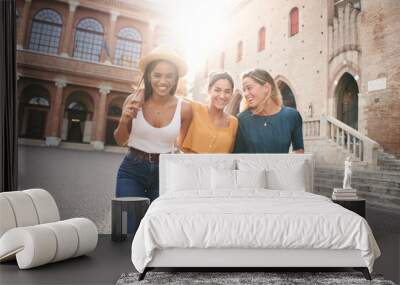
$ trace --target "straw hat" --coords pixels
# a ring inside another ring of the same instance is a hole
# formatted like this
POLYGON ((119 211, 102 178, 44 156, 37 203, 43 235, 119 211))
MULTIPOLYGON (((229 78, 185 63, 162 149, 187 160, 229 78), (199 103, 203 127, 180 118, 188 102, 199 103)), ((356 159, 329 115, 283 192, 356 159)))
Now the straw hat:
POLYGON ((183 77, 187 72, 187 66, 183 58, 179 56, 177 52, 176 52, 171 48, 167 46, 158 46, 151 51, 140 59, 139 63, 139 67, 143 74, 148 64, 156 60, 164 60, 172 63, 177 67, 178 71, 179 77, 183 77))

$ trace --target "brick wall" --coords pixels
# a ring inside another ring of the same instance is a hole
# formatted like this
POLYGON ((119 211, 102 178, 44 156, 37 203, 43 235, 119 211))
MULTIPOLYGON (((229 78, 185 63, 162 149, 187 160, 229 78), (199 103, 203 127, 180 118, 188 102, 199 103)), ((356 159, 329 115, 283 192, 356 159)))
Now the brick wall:
POLYGON ((387 152, 400 156, 400 53, 399 49, 400 45, 400 2, 395 0, 379 1, 367 0, 362 2, 363 13, 361 18, 360 41, 362 52, 361 65, 361 69, 363 80, 362 89, 362 93, 366 101, 363 109, 365 120, 366 134, 383 146, 387 152), (382 90, 371 91, 371 84, 382 90), (383 81, 386 80, 386 89, 383 82, 383 81))

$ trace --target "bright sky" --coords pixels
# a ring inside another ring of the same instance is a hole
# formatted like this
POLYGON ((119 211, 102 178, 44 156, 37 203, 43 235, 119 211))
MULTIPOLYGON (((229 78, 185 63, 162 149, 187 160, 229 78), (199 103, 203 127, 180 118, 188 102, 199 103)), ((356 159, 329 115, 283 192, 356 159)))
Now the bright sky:
POLYGON ((189 66, 189 81, 195 70, 204 65, 209 51, 221 51, 223 42, 226 35, 227 16, 233 4, 238 1, 226 0, 170 0, 168 1, 160 1, 161 5, 166 5, 163 9, 171 19, 171 27, 174 35, 177 35, 176 42, 180 46, 189 66))

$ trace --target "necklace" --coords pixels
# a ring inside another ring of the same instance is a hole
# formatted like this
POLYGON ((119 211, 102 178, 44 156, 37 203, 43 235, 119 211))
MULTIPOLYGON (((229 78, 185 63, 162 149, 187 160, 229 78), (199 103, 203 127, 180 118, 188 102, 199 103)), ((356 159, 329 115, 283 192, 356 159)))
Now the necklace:
POLYGON ((168 108, 169 101, 165 101, 160 104, 161 103, 155 103, 154 101, 150 101, 150 107, 148 104, 147 108, 151 111, 150 112, 158 116, 162 115, 169 107, 168 108))
MULTIPOLYGON (((270 125, 269 119, 267 118, 266 118, 263 124, 264 127, 266 127, 270 125)), ((250 115, 253 116, 255 116, 255 114, 250 115)))
POLYGON ((153 113, 158 116, 162 115, 164 113, 165 109, 165 107, 163 106, 155 108, 153 108, 155 107, 151 108, 153 113))

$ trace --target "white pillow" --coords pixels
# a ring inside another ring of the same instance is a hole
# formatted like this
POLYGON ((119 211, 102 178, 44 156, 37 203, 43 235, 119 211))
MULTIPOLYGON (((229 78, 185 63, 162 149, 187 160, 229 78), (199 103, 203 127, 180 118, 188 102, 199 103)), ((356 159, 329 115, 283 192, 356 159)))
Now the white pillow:
POLYGON ((215 190, 221 189, 228 190, 236 190, 236 170, 228 169, 219 169, 212 167, 211 173, 212 189, 215 190))
POLYGON ((267 174, 268 188, 275 190, 298 191, 303 191, 303 192, 307 191, 306 174, 306 166, 304 162, 293 164, 290 168, 290 170, 286 170, 278 168, 270 169, 267 170, 267 174))
POLYGON ((169 174, 167 178, 167 191, 177 191, 194 190, 211 189, 211 167, 193 166, 189 166, 182 164, 171 163, 167 166, 169 167, 168 172, 169 174))
POLYGON ((283 159, 278 156, 275 158, 271 158, 265 159, 261 158, 251 159, 238 159, 238 170, 251 170, 253 171, 262 169, 266 169, 267 184, 267 188, 273 190, 302 191, 307 191, 308 187, 310 183, 308 174, 310 170, 307 161, 297 159, 296 157, 289 159, 286 157, 283 159))
POLYGON ((267 172, 264 168, 263 170, 236 170, 236 174, 237 188, 267 188, 267 172))

